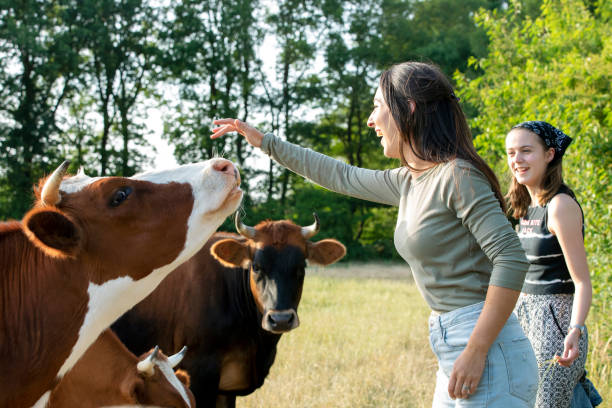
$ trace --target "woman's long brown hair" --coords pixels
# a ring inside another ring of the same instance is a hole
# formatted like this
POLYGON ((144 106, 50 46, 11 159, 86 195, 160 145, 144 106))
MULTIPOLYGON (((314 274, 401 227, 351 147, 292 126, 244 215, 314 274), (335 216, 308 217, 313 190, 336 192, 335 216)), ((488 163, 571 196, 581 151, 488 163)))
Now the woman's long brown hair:
MULTIPOLYGON (((533 204, 548 203, 563 184, 562 169, 562 159, 555 158, 548 164, 542 181, 540 193, 537 196, 538 203, 533 204)), ((518 182, 513 174, 508 192, 506 196, 509 202, 511 212, 513 217, 518 219, 525 216, 528 208, 532 201, 528 191, 526 187, 518 182)), ((532 132, 541 146, 545 151, 547 147, 541 138, 532 132)))
POLYGON ((506 204, 500 189, 499 181, 492 170, 476 151, 467 121, 455 95, 450 82, 436 65, 419 62, 406 62, 393 66, 382 73, 380 80, 380 88, 394 120, 399 129, 401 137, 400 141, 401 163, 412 171, 419 171, 410 167, 403 155, 403 147, 406 142, 419 159, 435 163, 443 163, 459 158, 470 162, 486 176, 503 211, 506 212, 506 204), (414 102, 414 113, 410 104, 414 102))

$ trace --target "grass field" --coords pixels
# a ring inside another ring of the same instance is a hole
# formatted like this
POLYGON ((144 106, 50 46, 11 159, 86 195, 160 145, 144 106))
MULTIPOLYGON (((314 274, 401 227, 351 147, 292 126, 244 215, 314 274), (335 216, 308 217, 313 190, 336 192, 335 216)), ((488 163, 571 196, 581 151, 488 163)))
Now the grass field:
MULTIPOLYGON (((284 335, 279 344, 277 359, 263 387, 252 394, 238 399, 237 407, 274 408, 278 407, 319 408, 392 407, 430 407, 435 382, 436 360, 429 347, 427 320, 429 310, 410 278, 409 270, 402 266, 368 264, 309 269, 299 310, 301 325, 294 331, 284 335)), ((589 318, 589 325, 591 346, 587 366, 592 380, 604 397, 604 403, 600 407, 608 407, 612 397, 610 371, 612 359, 609 303, 602 304, 596 300, 589 318)))

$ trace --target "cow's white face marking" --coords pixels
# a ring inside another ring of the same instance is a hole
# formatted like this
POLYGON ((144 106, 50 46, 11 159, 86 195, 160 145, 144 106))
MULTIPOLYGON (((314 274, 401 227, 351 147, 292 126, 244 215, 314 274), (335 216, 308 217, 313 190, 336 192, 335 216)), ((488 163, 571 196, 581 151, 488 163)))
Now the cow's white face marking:
POLYGON ((176 376, 173 370, 169 365, 168 361, 157 361, 156 365, 169 383, 177 390, 185 402, 188 407, 191 408, 191 405, 183 384, 176 376))
POLYGON ((100 177, 95 177, 93 178, 86 175, 81 169, 77 175, 65 179, 61 182, 60 191, 70 194, 80 191, 88 185, 102 178, 100 177))
POLYGON ((50 397, 51 392, 50 390, 46 392, 39 398, 39 400, 31 407, 34 408, 42 408, 46 407, 50 397))

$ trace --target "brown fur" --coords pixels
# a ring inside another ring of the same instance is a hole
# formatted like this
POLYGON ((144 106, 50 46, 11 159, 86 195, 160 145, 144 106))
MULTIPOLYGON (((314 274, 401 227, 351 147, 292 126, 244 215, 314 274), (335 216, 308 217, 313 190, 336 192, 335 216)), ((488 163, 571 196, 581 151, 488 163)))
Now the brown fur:
MULTIPOLYGON (((150 352, 138 358, 123 345, 112 331, 107 329, 87 351, 75 366, 64 377, 51 393, 48 408, 97 408, 103 406, 131 404, 153 404, 166 407, 177 408, 183 408, 187 407, 182 397, 157 369, 151 377, 139 373, 136 367, 138 362, 144 360, 150 352)), ((177 374, 178 379, 182 380, 191 403, 191 407, 195 407, 195 400, 188 386, 189 379, 187 373, 183 372, 177 374)), ((160 353, 157 358, 166 359, 164 355, 160 353)))

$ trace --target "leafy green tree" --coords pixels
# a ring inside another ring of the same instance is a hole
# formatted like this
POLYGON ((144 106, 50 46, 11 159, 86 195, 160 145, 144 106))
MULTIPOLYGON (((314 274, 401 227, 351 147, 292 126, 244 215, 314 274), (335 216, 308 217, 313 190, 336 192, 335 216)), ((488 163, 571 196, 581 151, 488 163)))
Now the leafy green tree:
POLYGON ((612 249, 612 182, 612 101, 611 95, 612 59, 612 2, 599 0, 591 7, 580 0, 546 1, 542 3, 540 15, 534 19, 525 16, 520 3, 512 1, 506 11, 480 12, 475 20, 486 30, 490 40, 490 51, 486 57, 470 59, 470 65, 484 72, 482 76, 473 79, 461 74, 456 75, 462 97, 477 107, 479 114, 470 122, 476 133, 475 143, 480 152, 495 169, 498 175, 508 174, 505 162, 504 139, 512 125, 527 120, 545 120, 558 127, 575 139, 564 156, 564 179, 576 192, 584 210, 586 229, 585 243, 596 289, 609 297, 612 278, 609 268, 612 249))
MULTIPOLYGON (((262 36, 260 26, 259 1, 237 0, 216 0, 207 2, 194 1, 180 2, 169 6, 172 17, 161 34, 164 52, 162 62, 166 75, 166 85, 176 92, 164 100, 169 112, 164 119, 164 136, 175 148, 175 155, 179 163, 203 160, 220 154, 236 161, 242 166, 243 178, 250 180, 258 172, 243 165, 249 149, 241 138, 225 138, 213 141, 209 138, 213 119, 228 117, 238 117, 244 119, 256 109, 254 92, 258 68, 260 63, 255 54, 255 46, 262 36)), ((250 202, 249 193, 250 183, 244 183, 246 203, 250 202)))
MULTIPOLYGON (((263 80, 266 91, 265 103, 271 108, 273 117, 273 130, 280 136, 291 142, 302 142, 300 134, 295 131, 300 128, 297 119, 308 105, 317 99, 319 93, 318 76, 313 72, 312 65, 317 54, 317 46, 321 44, 320 38, 328 27, 325 20, 338 18, 339 3, 332 0, 325 1, 317 0, 283 0, 275 3, 274 10, 268 10, 266 21, 270 27, 269 32, 275 37, 279 52, 275 62, 275 79, 267 78, 263 80)), ((284 204, 290 189, 292 174, 283 168, 280 172, 279 200, 284 204)), ((274 167, 271 161, 268 175, 269 179, 268 202, 272 199, 272 185, 274 177, 274 167)))
POLYGON ((0 188, 0 217, 21 217, 32 201, 32 183, 59 163, 56 115, 63 100, 71 93, 76 78, 79 74, 79 52, 81 45, 78 40, 74 17, 69 11, 69 1, 52 1, 26 0, 17 2, 2 0, 0 4, 0 188))
POLYGON ((464 71, 467 67, 467 61, 470 56, 484 57, 487 51, 487 37, 483 30, 474 24, 473 14, 481 8, 491 10, 499 8, 504 2, 500 0, 432 0, 424 1, 382 0, 381 5, 382 14, 380 27, 382 54, 380 59, 381 67, 386 68, 389 64, 410 60, 429 60, 435 62, 445 72, 450 75, 457 69, 464 71))
POLYGON ((137 110, 137 104, 152 85, 154 79, 153 62, 157 53, 156 40, 154 28, 159 17, 158 9, 152 7, 144 0, 117 1, 113 0, 90 0, 78 3, 77 8, 85 34, 85 43, 88 49, 87 75, 84 79, 82 92, 89 92, 93 88, 92 96, 96 102, 97 110, 101 117, 102 129, 99 135, 95 136, 98 142, 99 164, 99 174, 104 175, 108 173, 129 176, 139 169, 145 162, 145 158, 138 148, 148 146, 142 124, 138 126, 138 119, 145 115, 137 110))
MULTIPOLYGON (((165 119, 165 132, 170 142, 175 145, 177 158, 181 162, 206 159, 218 153, 219 142, 214 143, 209 139, 212 122, 214 118, 238 116, 240 110, 249 111, 257 61, 254 54, 254 43, 261 36, 255 20, 258 2, 241 0, 223 1, 218 0, 209 2, 189 1, 174 5, 171 9, 173 18, 163 36, 167 43, 165 66, 168 71, 168 82, 178 88, 178 100, 167 102, 174 114, 165 119)), ((241 154, 240 161, 245 160, 241 154)))

